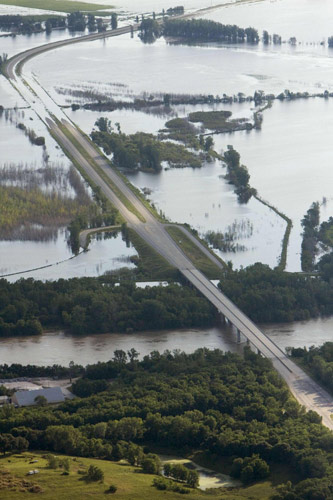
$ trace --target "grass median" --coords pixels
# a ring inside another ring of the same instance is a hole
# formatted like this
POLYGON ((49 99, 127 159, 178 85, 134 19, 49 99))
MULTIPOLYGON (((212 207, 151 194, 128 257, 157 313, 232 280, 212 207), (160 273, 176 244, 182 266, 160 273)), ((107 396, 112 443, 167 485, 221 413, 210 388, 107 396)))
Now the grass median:
POLYGON ((149 245, 132 229, 127 229, 129 239, 139 254, 139 258, 132 258, 133 262, 137 265, 139 277, 146 280, 162 280, 171 281, 180 280, 179 271, 169 263, 149 245))
POLYGON ((199 247, 186 236, 178 227, 174 226, 170 226, 166 227, 167 231, 184 253, 200 271, 204 274, 210 279, 217 279, 221 276, 222 270, 216 265, 201 251, 199 247))

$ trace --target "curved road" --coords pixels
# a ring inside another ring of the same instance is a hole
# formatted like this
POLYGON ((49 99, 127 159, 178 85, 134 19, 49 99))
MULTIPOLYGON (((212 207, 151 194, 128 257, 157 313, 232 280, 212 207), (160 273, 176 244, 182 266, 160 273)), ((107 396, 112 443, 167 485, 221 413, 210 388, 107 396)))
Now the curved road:
MULTIPOLYGON (((200 272, 196 268, 166 231, 164 225, 158 222, 113 169, 109 165, 102 153, 98 153, 90 140, 68 121, 67 116, 58 108, 57 116, 61 116, 62 125, 65 126, 75 140, 73 144, 49 114, 47 118, 43 118, 58 143, 78 162, 88 175, 102 190, 106 196, 116 207, 130 226, 152 247, 163 256, 166 260, 180 271, 186 279, 212 303, 263 355, 271 360, 275 368, 285 380, 297 400, 309 410, 317 411, 321 415, 326 426, 333 430, 333 424, 331 417, 333 410, 333 398, 309 377, 285 355, 283 351, 270 339, 234 304, 220 291, 200 272), (104 172, 143 217, 145 222, 140 221, 137 216, 130 212, 110 187, 98 173, 98 168, 104 172), (79 144, 76 148, 75 141, 79 144)), ((83 41, 89 41, 105 37, 114 36, 130 32, 131 27, 127 26, 113 31, 89 35, 73 39, 56 42, 32 49, 15 56, 8 61, 5 69, 5 73, 10 81, 16 84, 22 82, 17 70, 28 59, 48 50, 83 41)), ((33 109, 37 95, 44 108, 44 114, 48 114, 47 110, 56 105, 44 90, 35 83, 28 82, 35 87, 31 90, 25 86, 20 87, 25 89, 24 96, 33 109)), ((222 266, 220 262, 209 253, 192 235, 182 228, 189 238, 200 247, 215 264, 222 266)))

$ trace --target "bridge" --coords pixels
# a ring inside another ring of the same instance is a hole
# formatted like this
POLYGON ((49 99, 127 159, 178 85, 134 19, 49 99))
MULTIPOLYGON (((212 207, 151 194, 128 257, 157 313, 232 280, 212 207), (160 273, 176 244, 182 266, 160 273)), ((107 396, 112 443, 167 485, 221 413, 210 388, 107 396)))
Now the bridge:
MULTIPOLYGON (((28 50, 11 58, 4 67, 4 73, 45 123, 60 146, 72 157, 119 211, 128 224, 141 238, 161 255, 182 274, 187 281, 212 303, 222 316, 228 320, 235 327, 239 340, 241 335, 264 356, 271 360, 275 368, 286 382, 296 399, 309 410, 313 410, 322 416, 323 422, 328 428, 333 429, 331 417, 333 410, 333 398, 307 375, 231 301, 197 269, 166 230, 166 226, 158 221, 110 165, 103 154, 99 152, 91 142, 68 118, 39 84, 34 80, 29 80, 29 85, 24 85, 21 71, 25 61, 40 54, 45 51, 60 48, 66 45, 129 33, 132 28, 128 26, 113 31, 89 35, 48 44, 28 50), (136 210, 130 211, 129 204, 136 210), (130 204, 124 203, 124 196, 130 204), (105 181, 107 177, 111 183, 105 181), (113 190, 110 185, 116 186, 113 190), (52 109, 52 115, 48 110, 52 109)), ((223 270, 223 265, 196 239, 184 228, 180 229, 218 266, 223 270)))

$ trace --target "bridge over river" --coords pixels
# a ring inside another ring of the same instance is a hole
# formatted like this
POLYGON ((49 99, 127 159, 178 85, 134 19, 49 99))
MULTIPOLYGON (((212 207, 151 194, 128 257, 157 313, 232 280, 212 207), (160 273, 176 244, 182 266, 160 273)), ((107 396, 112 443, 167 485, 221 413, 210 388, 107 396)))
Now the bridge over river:
MULTIPOLYGON (((323 422, 328 428, 333 429, 333 422, 331 418, 333 411, 333 398, 292 362, 280 348, 269 338, 233 303, 197 269, 166 230, 166 226, 158 221, 139 199, 91 142, 68 118, 39 84, 34 80, 29 79, 26 86, 22 69, 25 61, 45 51, 62 47, 68 44, 94 40, 100 38, 119 35, 130 32, 132 28, 128 26, 115 30, 47 44, 16 55, 7 62, 4 72, 8 79, 40 117, 48 127, 53 136, 64 150, 86 173, 120 212, 131 228, 170 263, 179 270, 186 280, 211 302, 225 319, 234 325, 238 339, 242 335, 264 356, 270 359, 276 369, 286 382, 296 399, 309 410, 313 410, 322 416, 323 422), (130 203, 133 210, 128 209, 130 203)), ((223 269, 221 262, 215 257, 189 233, 185 234, 218 266, 223 269)))

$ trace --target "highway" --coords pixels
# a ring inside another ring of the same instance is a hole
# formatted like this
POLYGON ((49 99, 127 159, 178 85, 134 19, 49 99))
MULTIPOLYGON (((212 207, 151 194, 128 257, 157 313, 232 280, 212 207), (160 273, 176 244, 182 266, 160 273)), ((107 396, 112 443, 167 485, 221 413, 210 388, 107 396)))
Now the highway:
MULTIPOLYGON (((333 398, 293 363, 279 347, 269 338, 232 302, 199 271, 195 267, 168 233, 165 226, 156 219, 110 165, 102 153, 97 152, 91 142, 68 118, 61 109, 57 107, 57 117, 75 139, 74 144, 63 131, 48 110, 57 106, 49 95, 35 82, 29 81, 29 86, 21 84, 24 77, 17 70, 22 68, 25 61, 45 51, 62 47, 68 44, 94 40, 99 38, 129 33, 132 27, 128 26, 110 32, 100 33, 52 43, 32 49, 17 55, 8 61, 4 71, 9 80, 24 93, 25 99, 44 121, 61 147, 70 154, 92 180, 119 211, 129 226, 172 265, 180 271, 187 281, 211 302, 248 340, 262 355, 270 359, 278 372, 285 380, 296 399, 309 410, 317 411, 323 417, 323 422, 328 428, 333 429, 331 417, 333 410, 333 398), (94 163, 103 172, 141 215, 140 219, 128 209, 94 167, 94 163), (39 100, 39 109, 36 111, 36 95, 39 100), (40 111, 41 102, 44 106, 43 117, 40 111)), ((222 267, 221 263, 208 252, 192 235, 182 228, 183 232, 217 265, 222 267)))

